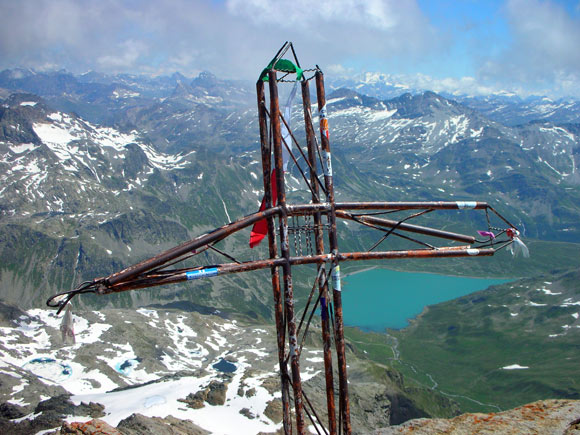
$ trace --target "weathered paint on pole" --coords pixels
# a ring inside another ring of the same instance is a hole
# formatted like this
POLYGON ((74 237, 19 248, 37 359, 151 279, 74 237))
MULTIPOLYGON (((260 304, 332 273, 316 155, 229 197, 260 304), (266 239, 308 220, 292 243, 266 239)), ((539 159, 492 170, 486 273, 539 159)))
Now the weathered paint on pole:
MULTIPOLYGON (((354 261, 421 258, 443 258, 492 256, 498 250, 504 247, 512 242, 507 242, 496 249, 492 248, 450 247, 431 249, 427 249, 392 251, 380 251, 340 253, 336 256, 329 254, 291 257, 287 259, 283 258, 269 259, 237 263, 228 263, 215 266, 215 273, 208 275, 200 274, 199 278, 208 278, 216 276, 254 271, 274 267, 280 267, 287 263, 291 265, 321 264, 331 261, 336 258, 341 262, 354 261)), ((188 274, 205 269, 198 268, 194 269, 187 269, 173 270, 166 274, 148 275, 142 278, 134 279, 107 287, 102 284, 102 278, 94 280, 95 284, 101 284, 99 294, 107 294, 162 285, 174 284, 191 280, 188 274)))
POLYGON ((351 435, 350 410, 348 387, 345 346, 339 269, 338 248, 333 181, 331 152, 330 148, 328 119, 326 109, 324 81, 322 72, 318 69, 315 73, 319 116, 321 144, 323 156, 323 166, 327 199, 331 207, 330 211, 327 215, 330 226, 329 235, 330 250, 334 257, 333 262, 333 274, 339 278, 333 289, 333 296, 335 320, 335 330, 340 393, 339 399, 341 404, 340 409, 345 434, 351 435))
POLYGON ((285 261, 282 265, 284 288, 284 303, 285 307, 292 378, 296 419, 296 429, 299 434, 305 433, 305 427, 300 370, 300 357, 296 333, 296 322, 295 318, 293 289, 288 236, 288 217, 285 209, 286 205, 281 138, 280 113, 276 77, 276 71, 269 71, 270 106, 270 121, 272 132, 275 169, 277 186, 278 204, 281 209, 279 217, 280 244, 281 256, 285 261))
MULTIPOLYGON (((330 326, 328 307, 328 284, 326 278, 325 264, 320 264, 319 267, 323 269, 319 277, 319 290, 323 347, 323 355, 324 361, 329 429, 330 434, 337 434, 334 390, 334 382, 332 360, 330 326)), ((301 83, 306 136, 308 151, 308 159, 310 166, 310 176, 312 192, 312 203, 320 203, 318 183, 315 135, 311 110, 311 104, 309 84, 306 80, 301 83)), ((324 254, 324 235, 321 227, 322 221, 322 217, 320 212, 315 212, 313 216, 314 223, 315 251, 317 255, 324 254)))
MULTIPOLYGON (((279 271, 278 267, 272 265, 271 270, 271 279, 273 292, 275 320, 276 324, 279 367, 280 373, 282 398, 283 426, 285 433, 291 434, 292 430, 292 426, 290 410, 290 406, 288 366, 285 360, 285 330, 282 299, 281 295, 279 271)), ((260 135, 264 191, 264 198, 266 210, 272 206, 271 165, 271 145, 269 141, 264 84, 263 80, 257 81, 257 91, 260 135)), ((275 259, 277 256, 276 238, 274 217, 272 216, 267 219, 268 231, 268 243, 270 259, 275 259)))
POLYGON ((225 225, 213 231, 186 242, 159 254, 151 258, 129 267, 104 279, 104 286, 112 286, 123 281, 126 281, 165 264, 179 257, 192 252, 199 248, 220 240, 234 233, 239 230, 254 224, 256 222, 279 213, 280 207, 273 207, 263 211, 252 214, 235 222, 225 225))
MULTIPOLYGON (((106 288, 129 280, 164 265, 169 262, 209 244, 220 240, 263 219, 279 214, 281 210, 279 206, 265 209, 264 211, 255 213, 223 226, 213 231, 181 244, 157 255, 120 271, 102 279, 106 288)), ((461 202, 349 202, 347 203, 336 203, 336 210, 390 210, 425 209, 464 209, 461 202)), ((331 211, 332 207, 329 203, 314 204, 286 205, 286 215, 312 214, 318 211, 325 212, 331 211)), ((486 203, 482 202, 467 203, 476 205, 472 209, 489 209, 514 228, 510 223, 486 203)), ((436 230, 431 230, 443 234, 455 234, 436 230)))

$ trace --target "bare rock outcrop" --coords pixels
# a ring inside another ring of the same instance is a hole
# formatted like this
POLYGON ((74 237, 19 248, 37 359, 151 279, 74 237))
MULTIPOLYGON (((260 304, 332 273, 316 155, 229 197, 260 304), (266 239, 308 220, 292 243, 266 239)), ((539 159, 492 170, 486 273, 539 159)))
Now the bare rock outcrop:
POLYGON ((408 434, 420 435, 441 434, 465 435, 470 434, 533 434, 580 434, 580 400, 545 400, 532 403, 503 412, 486 414, 476 413, 468 413, 449 419, 416 419, 408 421, 401 425, 376 430, 375 435, 408 434))
POLYGON ((209 433, 188 420, 182 420, 169 416, 165 418, 151 417, 147 417, 140 414, 134 414, 129 417, 121 421, 116 429, 100 419, 94 419, 87 422, 74 422, 72 423, 64 422, 56 435, 63 435, 68 434, 73 435, 204 435, 209 433))

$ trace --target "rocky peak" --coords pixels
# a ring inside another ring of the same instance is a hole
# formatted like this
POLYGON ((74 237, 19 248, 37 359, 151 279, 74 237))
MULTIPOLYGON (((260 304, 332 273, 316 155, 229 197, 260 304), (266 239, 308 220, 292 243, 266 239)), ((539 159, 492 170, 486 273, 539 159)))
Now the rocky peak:
MULTIPOLYGON (((454 111, 458 110, 457 105, 455 102, 448 100, 440 95, 430 91, 428 91, 421 94, 415 95, 408 93, 406 93, 397 98, 388 101, 389 106, 392 106, 398 109, 398 114, 407 118, 416 118, 430 114, 437 110, 449 111, 450 109, 454 111)), ((460 110, 465 111, 466 107, 460 110)))
POLYGON ((201 86, 199 87, 210 88, 218 84, 218 80, 216 76, 212 73, 207 71, 203 71, 191 82, 191 86, 194 87, 201 86))

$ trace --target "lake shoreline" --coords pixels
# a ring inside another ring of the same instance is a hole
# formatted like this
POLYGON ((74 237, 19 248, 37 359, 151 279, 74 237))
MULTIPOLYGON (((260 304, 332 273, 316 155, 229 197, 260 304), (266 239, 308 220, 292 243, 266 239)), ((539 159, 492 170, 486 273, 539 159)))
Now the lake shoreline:
MULTIPOLYGON (((390 327, 386 327, 381 331, 362 326, 354 325, 349 325, 345 324, 344 326, 348 328, 352 328, 360 331, 364 333, 383 334, 388 336, 390 331, 396 333, 401 332, 413 326, 416 322, 420 321, 423 316, 427 313, 432 305, 426 305, 420 313, 413 317, 407 319, 407 325, 403 327, 399 328, 390 327)), ((440 303, 445 303, 444 301, 440 303)))
MULTIPOLYGON (((352 276, 365 272, 379 268, 382 269, 382 267, 378 266, 369 266, 371 267, 366 267, 362 269, 354 271, 355 272, 348 272, 343 275, 342 278, 346 278, 347 277, 352 276)), ((387 269, 391 270, 392 269, 386 268, 387 269)))
POLYGON ((423 271, 411 270, 397 269, 379 265, 374 266, 369 266, 352 272, 350 271, 342 275, 343 278, 356 275, 365 272, 376 269, 393 271, 394 272, 408 273, 427 274, 442 276, 455 277, 459 278, 482 279, 496 279, 501 280, 516 281, 525 277, 494 276, 484 276, 460 275, 449 273, 439 273, 431 271, 423 271))
POLYGON ((406 329, 422 316, 429 306, 436 305, 512 281, 504 278, 471 277, 423 272, 401 271, 383 267, 371 266, 345 273, 343 285, 343 313, 345 326, 357 327, 364 331, 385 332, 389 329, 396 330, 406 329))

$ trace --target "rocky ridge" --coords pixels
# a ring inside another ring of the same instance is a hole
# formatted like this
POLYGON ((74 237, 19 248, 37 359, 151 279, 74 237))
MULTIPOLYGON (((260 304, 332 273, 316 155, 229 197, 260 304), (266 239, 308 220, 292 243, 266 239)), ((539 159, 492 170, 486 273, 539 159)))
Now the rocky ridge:
POLYGON ((442 433, 458 435, 479 434, 492 434, 496 433, 517 435, 532 434, 561 434, 565 435, 580 434, 580 401, 574 400, 544 400, 525 405, 514 409, 502 412, 485 414, 477 413, 468 413, 449 419, 421 419, 411 420, 401 425, 375 430, 374 435, 414 434, 419 435, 443 434, 442 433))
MULTIPOLYGON (((400 425, 377 429, 372 432, 376 435, 413 434, 422 435, 432 435, 445 433, 454 435, 493 434, 497 433, 514 435, 543 434, 549 433, 567 435, 580 434, 580 401, 564 400, 544 400, 525 405, 514 409, 498 413, 468 413, 449 419, 414 419, 400 425)), ((80 435, 200 435, 209 433, 188 420, 180 420, 170 416, 164 418, 144 416, 140 414, 133 414, 120 422, 116 428, 99 419, 95 419, 84 422, 64 422, 59 430, 47 433, 58 435, 71 434, 80 435)), ((355 433, 359 432, 355 427, 355 433)))

